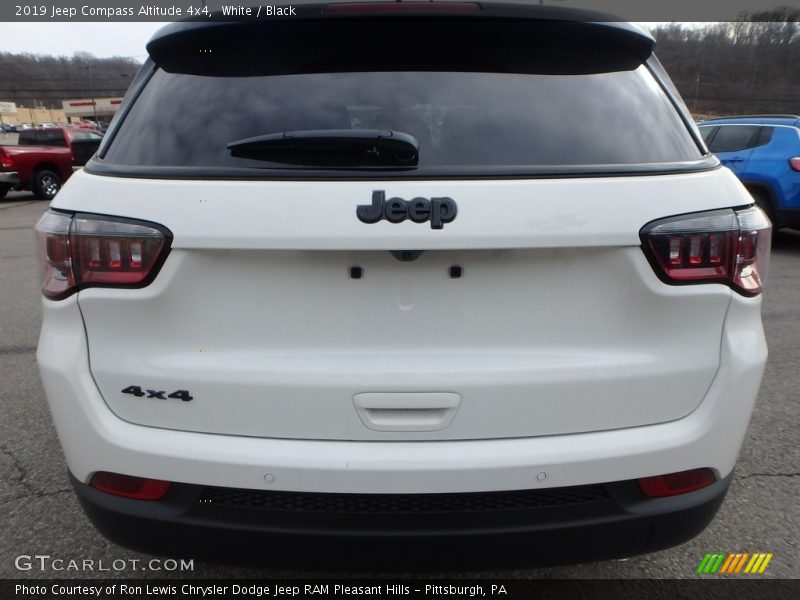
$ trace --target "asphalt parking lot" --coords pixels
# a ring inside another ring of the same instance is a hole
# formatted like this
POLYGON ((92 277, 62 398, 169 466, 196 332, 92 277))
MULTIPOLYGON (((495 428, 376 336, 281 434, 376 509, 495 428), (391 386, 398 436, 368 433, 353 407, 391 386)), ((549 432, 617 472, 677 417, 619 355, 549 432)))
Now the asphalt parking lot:
MULTIPOLYGON (((98 535, 83 514, 69 487, 65 466, 38 377, 34 355, 41 315, 32 227, 48 205, 20 191, 0 201, 0 532, 0 578, 102 577, 110 574, 93 571, 16 570, 15 556, 45 554, 66 559, 103 561, 108 564, 117 559, 140 559, 145 563, 149 557, 115 546, 98 535)), ((699 537, 677 548, 625 560, 559 568, 443 574, 431 563, 429 574, 448 577, 557 578, 696 578, 695 569, 706 552, 771 552, 775 555, 763 577, 800 578, 800 502, 800 446, 797 439, 800 420, 800 291, 800 232, 782 231, 775 238, 763 316, 771 353, 757 406, 730 491, 715 521, 699 537)), ((246 578, 319 576, 324 574, 230 567, 196 562, 190 572, 123 571, 116 574, 121 577, 246 578)))

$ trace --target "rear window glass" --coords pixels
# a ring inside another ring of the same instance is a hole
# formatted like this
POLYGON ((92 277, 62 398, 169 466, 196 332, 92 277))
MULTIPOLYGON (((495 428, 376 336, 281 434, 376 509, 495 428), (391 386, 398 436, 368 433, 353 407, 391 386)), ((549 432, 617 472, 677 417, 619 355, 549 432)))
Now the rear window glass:
POLYGON ((414 175, 451 167, 490 173, 493 167, 523 167, 645 164, 697 160, 703 156, 679 115, 647 67, 641 66, 632 70, 571 75, 450 72, 369 72, 227 77, 173 73, 157 70, 131 108, 103 157, 107 163, 131 166, 214 167, 287 169, 285 164, 231 156, 225 145, 244 138, 285 131, 329 129, 380 129, 400 131, 412 135, 419 142, 419 164, 414 175))

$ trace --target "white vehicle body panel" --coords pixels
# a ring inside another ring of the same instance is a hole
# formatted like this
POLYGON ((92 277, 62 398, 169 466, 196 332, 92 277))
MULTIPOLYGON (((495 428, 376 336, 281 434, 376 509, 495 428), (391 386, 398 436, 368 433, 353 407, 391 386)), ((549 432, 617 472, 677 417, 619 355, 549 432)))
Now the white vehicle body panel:
POLYGON ((81 481, 88 482, 95 471, 104 470, 180 482, 257 489, 353 493, 432 493, 542 488, 616 481, 709 466, 722 478, 731 472, 746 431, 766 359, 766 344, 760 326, 760 298, 748 299, 734 295, 728 309, 721 346, 720 370, 699 407, 687 417, 668 423, 611 431, 518 439, 439 442, 389 442, 286 440, 173 431, 127 423, 109 411, 89 372, 88 347, 75 297, 59 302, 44 301, 45 315, 37 358, 47 396, 69 469, 81 481))
POLYGON ((184 182, 97 177, 81 173, 53 207, 156 221, 173 231, 172 251, 156 280, 145 289, 88 289, 77 297, 89 341, 91 372, 110 410, 127 422, 168 429, 273 438, 364 440, 442 440, 514 438, 618 429, 681 419, 698 407, 719 369, 719 343, 731 291, 723 285, 669 287, 659 281, 641 250, 638 232, 649 221, 672 214, 748 203, 748 197, 726 169, 688 175, 557 180, 360 182, 184 182), (365 224, 356 219, 355 209, 378 185, 403 198, 451 196, 460 204, 458 218, 439 231, 413 222, 365 224), (461 400, 441 426, 431 421, 442 407, 430 406, 412 415, 403 404, 383 406, 383 420, 402 414, 402 428, 366 424, 355 399, 362 393, 404 394, 456 394, 461 400), (131 385, 162 391, 190 390, 192 402, 135 397, 121 391, 131 385), (413 262, 399 262, 388 250, 428 250, 413 262), (300 205, 308 218, 290 218, 286 205, 300 205), (363 279, 350 279, 350 265, 363 267, 363 279), (449 278, 450 265, 463 266, 462 278, 449 278))

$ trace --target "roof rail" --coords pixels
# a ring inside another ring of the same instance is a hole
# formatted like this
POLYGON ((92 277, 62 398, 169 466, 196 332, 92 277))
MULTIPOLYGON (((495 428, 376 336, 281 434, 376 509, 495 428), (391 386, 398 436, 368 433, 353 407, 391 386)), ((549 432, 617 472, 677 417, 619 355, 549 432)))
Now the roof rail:
POLYGON ((703 120, 706 121, 724 120, 731 119, 754 118, 778 118, 793 119, 800 120, 800 116, 796 115, 788 114, 752 114, 748 115, 734 115, 710 118, 703 120))

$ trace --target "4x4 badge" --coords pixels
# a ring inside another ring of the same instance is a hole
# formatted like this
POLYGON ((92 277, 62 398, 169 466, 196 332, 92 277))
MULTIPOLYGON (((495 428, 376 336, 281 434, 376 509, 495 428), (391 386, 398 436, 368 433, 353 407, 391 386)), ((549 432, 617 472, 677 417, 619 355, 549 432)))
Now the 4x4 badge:
POLYGON ((456 202, 448 197, 441 197, 428 199, 420 197, 407 201, 397 197, 386 200, 384 191, 373 191, 371 204, 357 206, 356 214, 359 220, 365 223, 372 224, 384 219, 393 223, 398 223, 408 219, 418 223, 430 221, 432 229, 442 229, 445 223, 450 223, 456 218, 458 210, 456 202))

